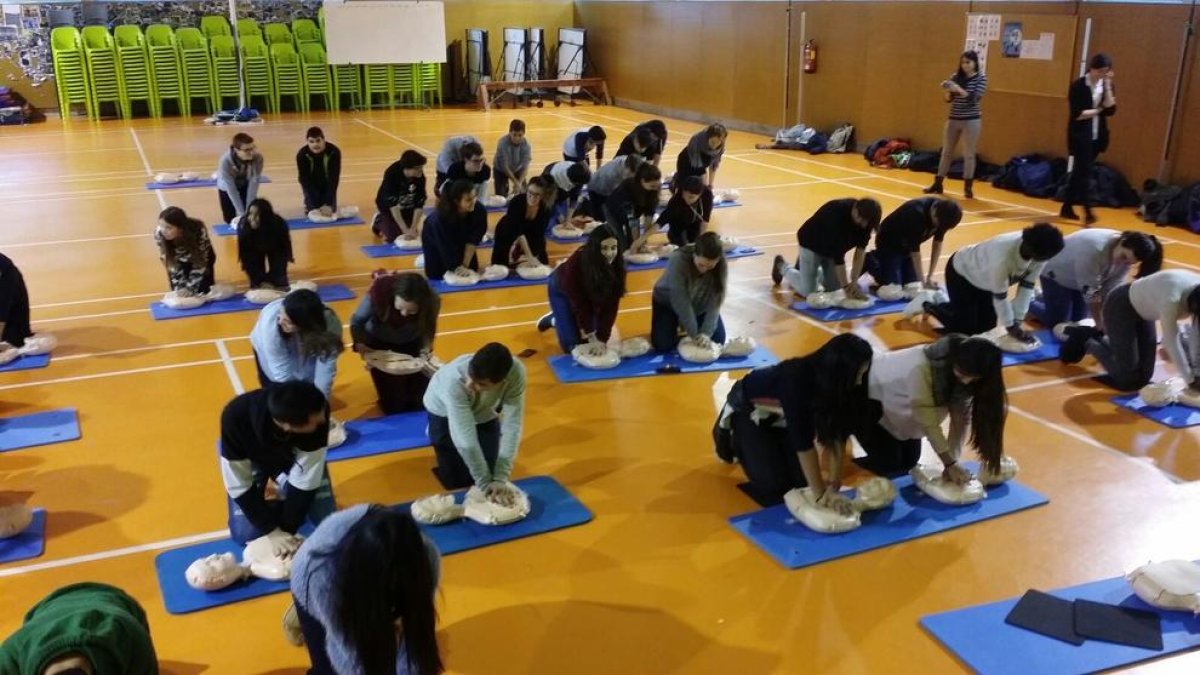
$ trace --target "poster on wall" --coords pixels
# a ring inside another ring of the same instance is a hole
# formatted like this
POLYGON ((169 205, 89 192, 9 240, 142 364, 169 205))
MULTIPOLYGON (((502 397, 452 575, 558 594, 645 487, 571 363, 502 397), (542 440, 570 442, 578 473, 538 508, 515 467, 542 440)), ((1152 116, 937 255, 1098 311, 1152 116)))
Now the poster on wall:
POLYGON ((1001 16, 998 14, 968 14, 967 37, 970 40, 992 41, 1000 39, 1001 23, 1001 16))
POLYGON ((1009 22, 1004 25, 1002 47, 1003 56, 1007 58, 1020 58, 1023 39, 1022 22, 1009 22))
POLYGON ((1050 33, 1042 32, 1037 40, 1023 40, 1021 50, 1021 58, 1035 60, 1053 60, 1055 37, 1054 33, 1050 33))
POLYGON ((987 67, 988 49, 989 43, 987 40, 975 39, 967 39, 964 47, 964 51, 973 51, 977 54, 979 62, 979 69, 981 73, 987 73, 987 67))

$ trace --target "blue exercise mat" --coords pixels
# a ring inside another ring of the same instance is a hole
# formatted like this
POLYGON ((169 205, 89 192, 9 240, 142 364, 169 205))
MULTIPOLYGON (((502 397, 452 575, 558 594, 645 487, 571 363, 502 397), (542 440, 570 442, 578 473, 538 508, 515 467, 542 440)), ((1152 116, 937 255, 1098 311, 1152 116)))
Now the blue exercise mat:
POLYGON ((1014 481, 989 488, 986 499, 976 504, 961 506, 945 505, 922 493, 914 486, 910 475, 894 480, 899 495, 889 508, 863 513, 861 527, 841 534, 824 534, 815 532, 797 522, 783 504, 728 519, 734 528, 788 569, 797 569, 892 545, 1046 504, 1048 498, 1014 481))
POLYGON ((919 620, 922 627, 976 672, 985 674, 1040 675, 1066 675, 1106 671, 1179 652, 1200 646, 1200 619, 1186 612, 1160 610, 1145 604, 1133 592, 1128 582, 1121 576, 1053 591, 1049 593, 1065 600, 1083 599, 1156 613, 1160 616, 1163 644, 1161 651, 1091 640, 1077 646, 1005 623, 1004 619, 1018 602, 1017 598, 926 616, 919 620))
MULTIPOLYGON (((309 220, 306 218, 299 218, 287 219, 287 223, 289 230, 296 230, 313 229, 354 225, 365 224, 365 222, 361 217, 355 216, 348 218, 341 218, 331 222, 324 222, 320 223, 309 220)), ((235 236, 238 231, 227 224, 217 224, 213 226, 213 232, 219 236, 235 236)))
MULTIPOLYGON (((403 249, 391 244, 384 243, 364 246, 359 247, 369 258, 379 258, 413 256, 421 255, 423 252, 422 248, 403 249)), ((477 250, 491 249, 494 244, 492 240, 488 240, 477 246, 477 250)))
POLYGON ((33 509, 33 519, 29 527, 13 537, 0 540, 0 564, 35 558, 43 555, 45 543, 46 514, 45 509, 33 509))
POLYGON ((885 301, 875 298, 875 303, 870 307, 862 309, 848 309, 837 307, 831 307, 823 309, 816 309, 809 307, 805 301, 797 301, 791 305, 791 309, 823 322, 838 322, 902 312, 909 300, 885 301))
POLYGON ((0 367, 0 373, 5 372, 12 372, 42 368, 49 365, 51 358, 51 354, 41 354, 43 355, 23 356, 19 356, 12 361, 0 367))
POLYGON ((514 272, 510 272, 510 277, 500 281, 481 281, 474 285, 464 286, 458 286, 447 284, 442 280, 429 280, 430 286, 439 294, 444 294, 518 287, 531 286, 546 286, 549 278, 528 280, 518 277, 514 272))
POLYGON ((79 439, 81 435, 76 409, 67 408, 8 418, 0 418, 0 452, 4 452, 26 448, 60 443, 79 439))
MULTIPOLYGON (((151 303, 150 309, 154 320, 166 320, 245 311, 260 311, 264 305, 252 303, 246 300, 243 295, 239 294, 226 300, 207 303, 197 308, 191 309, 174 309, 167 307, 160 302, 151 303)), ((352 299, 356 295, 347 287, 340 284, 331 284, 318 287, 317 293, 324 302, 329 302, 352 299)))
MULTIPOLYGON (((151 181, 145 184, 146 189, 151 190, 165 190, 195 188, 216 188, 216 180, 209 178, 204 178, 191 181, 184 181, 173 183, 160 183, 151 181)), ((273 182, 265 175, 259 178, 259 183, 268 183, 273 182)))
MULTIPOLYGON (((442 525, 421 525, 423 530, 435 544, 443 556, 583 524, 592 520, 593 514, 553 478, 548 476, 536 476, 514 481, 530 498, 531 510, 527 518, 511 524, 500 526, 486 526, 465 519, 442 525)), ((459 504, 465 495, 465 491, 454 493, 459 504)), ((411 502, 394 507, 404 511, 408 510, 411 502)))
MULTIPOLYGON (((701 364, 685 361, 675 352, 663 355, 651 354, 622 360, 617 367, 609 369, 589 369, 577 364, 570 355, 551 356, 548 361, 551 368, 558 380, 563 383, 578 383, 661 375, 655 371, 661 367, 669 365, 678 367, 682 373, 718 372, 732 370, 749 369, 776 364, 779 360, 765 347, 759 346, 749 356, 737 358, 721 358, 711 364, 701 364)), ((660 374, 668 377, 673 374, 660 374)))
POLYGON ((1172 405, 1160 407, 1153 407, 1146 404, 1138 394, 1127 394, 1115 397, 1111 401, 1122 407, 1135 412, 1151 420, 1172 428, 1186 428, 1200 425, 1200 409, 1182 405, 1172 405))
MULTIPOLYGON (((739 246, 733 250, 725 253, 725 259, 733 259, 763 255, 763 250, 752 247, 744 246, 739 246)), ((669 262, 669 256, 648 264, 637 264, 626 261, 626 267, 627 271, 638 271, 652 269, 665 269, 669 262)))
POLYGON ((329 462, 381 454, 423 447, 430 445, 426 430, 428 419, 425 410, 380 417, 346 421, 347 440, 342 445, 328 451, 327 458, 329 462))
POLYGON ((1009 353, 1004 353, 1002 357, 1002 367, 1059 359, 1061 344, 1049 328, 1032 332, 1041 344, 1037 349, 1023 354, 1009 353))

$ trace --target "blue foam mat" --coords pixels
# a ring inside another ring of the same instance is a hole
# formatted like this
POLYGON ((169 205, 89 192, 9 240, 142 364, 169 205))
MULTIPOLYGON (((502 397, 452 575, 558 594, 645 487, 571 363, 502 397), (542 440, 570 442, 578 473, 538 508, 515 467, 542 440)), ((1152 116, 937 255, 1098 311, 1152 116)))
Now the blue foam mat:
POLYGON ((442 280, 430 280, 430 286, 439 294, 444 294, 474 291, 482 291, 503 288, 508 288, 530 286, 546 286, 549 279, 542 279, 526 280, 511 272, 509 277, 500 281, 481 281, 475 285, 465 286, 458 286, 447 284, 442 280))
MULTIPOLYGON (((508 525, 498 526, 485 526, 465 519, 442 525, 421 525, 423 530, 435 544, 443 556, 477 548, 514 540, 586 523, 593 519, 592 513, 553 478, 548 476, 536 476, 513 481, 528 494, 531 504, 531 512, 525 519, 508 525)), ((411 503, 405 503, 394 508, 407 511, 411 503)), ((465 491, 455 493, 457 501, 461 503, 465 491)))
POLYGON ((579 383, 660 375, 655 370, 666 365, 673 365, 679 367, 682 373, 717 372, 742 369, 751 369, 778 363, 777 357, 765 347, 759 346, 749 356, 737 358, 722 358, 710 364, 699 364, 685 361, 675 353, 660 355, 651 353, 640 357, 624 359, 614 368, 601 370, 584 368, 576 363, 570 355, 551 356, 548 360, 551 368, 560 383, 579 383))
MULTIPOLYGON (((173 183, 159 183, 151 181, 145 184, 146 189, 151 190, 166 190, 196 188, 216 188, 216 180, 209 178, 203 178, 198 180, 173 183)), ((268 183, 272 182, 269 177, 263 175, 258 182, 262 183, 268 183)))
MULTIPOLYGON (((752 247, 744 246, 739 246, 733 250, 725 253, 725 259, 735 259, 763 255, 763 250, 752 247)), ((636 264, 626 261, 626 267, 627 271, 639 271, 653 269, 665 269, 669 262, 669 256, 648 264, 636 264)))
MULTIPOLYGON (((407 249, 401 249, 392 244, 383 243, 371 245, 361 246, 360 248, 368 257, 373 258, 399 257, 420 255, 424 252, 421 248, 407 249)), ((491 249, 494 243, 491 239, 480 244, 476 250, 482 250, 491 249)))
POLYGON ((1018 602, 1017 598, 930 615, 920 619, 921 626, 966 664, 979 673, 1003 675, 1065 675, 1104 671, 1179 652, 1200 646, 1200 619, 1189 613, 1156 609, 1138 599, 1124 578, 1116 577, 1052 591, 1051 595, 1068 600, 1084 599, 1151 612, 1160 616, 1164 649, 1159 651, 1092 640, 1077 646, 1006 624, 1004 619, 1018 602))
MULTIPOLYGON (((168 308, 160 302, 151 303, 150 309, 154 320, 166 320, 245 311, 261 311, 264 305, 252 303, 247 300, 240 294, 228 299, 216 302, 211 302, 194 309, 176 309, 168 308)), ((351 299, 355 297, 354 292, 344 285, 338 284, 318 286, 317 293, 323 301, 330 302, 351 299)))
POLYGON ((79 439, 81 435, 76 409, 66 408, 20 416, 0 419, 0 452, 4 452, 39 446, 55 444, 79 439))
POLYGON ((862 527, 841 534, 825 534, 814 532, 796 521, 783 504, 730 518, 729 522, 734 528, 788 569, 798 569, 892 545, 1046 504, 1050 500, 1031 489, 1013 481, 989 488, 987 499, 975 504, 962 506, 945 505, 925 495, 914 486, 911 477, 905 476, 894 480, 898 493, 896 500, 888 508, 862 514, 862 527))
MULTIPOLYGON (((317 229, 322 228, 365 224, 364 220, 358 216, 343 218, 330 222, 320 223, 309 220, 305 217, 289 219, 286 220, 289 230, 317 229)), ((238 231, 229 225, 222 223, 213 226, 213 232, 218 236, 235 236, 238 231)))
POLYGON ((1004 353, 1002 357, 1002 367, 1053 360, 1059 359, 1061 344, 1050 329, 1036 330, 1032 333, 1040 343, 1039 347, 1033 351, 1021 354, 1009 353, 1004 353))
POLYGON ((389 415, 382 417, 346 421, 347 441, 341 445, 328 451, 327 458, 329 462, 381 454, 423 447, 431 445, 425 430, 429 420, 425 411, 389 415))
POLYGON ((13 537, 0 540, 0 563, 7 563, 39 557, 43 554, 45 543, 46 513, 44 509, 33 509, 33 522, 25 530, 13 537))
POLYGON ((804 301, 798 301, 792 304, 791 309, 823 322, 837 322, 902 312, 909 300, 885 301, 875 298, 875 303, 870 307, 862 309, 846 309, 838 307, 833 307, 822 309, 813 309, 804 301))
POLYGON ((1147 406, 1138 394, 1128 394, 1115 397, 1111 399, 1117 405, 1135 412, 1151 420, 1172 428, 1186 428, 1200 425, 1200 409, 1182 405, 1173 405, 1158 407, 1147 406))
POLYGON ((51 358, 51 354, 41 354, 43 355, 23 356, 19 356, 11 362, 0 366, 0 373, 5 372, 12 372, 42 368, 49 365, 51 358))

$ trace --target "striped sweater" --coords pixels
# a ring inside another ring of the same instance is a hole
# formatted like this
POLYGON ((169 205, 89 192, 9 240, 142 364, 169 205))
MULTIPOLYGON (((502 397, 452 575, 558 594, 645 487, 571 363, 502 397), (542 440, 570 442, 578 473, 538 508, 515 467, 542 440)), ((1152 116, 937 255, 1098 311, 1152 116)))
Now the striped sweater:
POLYGON ((981 118, 980 100, 983 96, 987 87, 987 79, 985 74, 978 73, 961 82, 957 75, 949 78, 967 92, 967 96, 951 95, 949 118, 953 120, 972 120, 981 118))

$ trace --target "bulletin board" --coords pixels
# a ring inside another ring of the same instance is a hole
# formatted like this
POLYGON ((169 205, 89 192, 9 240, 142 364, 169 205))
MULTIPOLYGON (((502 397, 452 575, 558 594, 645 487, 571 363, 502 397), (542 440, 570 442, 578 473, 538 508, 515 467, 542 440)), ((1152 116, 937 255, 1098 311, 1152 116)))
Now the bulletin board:
POLYGON ((987 76, 989 91, 1066 98, 1069 85, 1075 76, 1075 46, 1077 30, 1077 17, 1073 15, 1027 14, 1018 13, 988 14, 967 14, 966 49, 974 49, 981 53, 981 65, 987 76), (1014 24, 1019 25, 1021 38, 1015 45, 1010 39, 1006 50, 1006 40, 1014 24), (1006 52, 1017 52, 1021 56, 1006 56, 1006 52))

